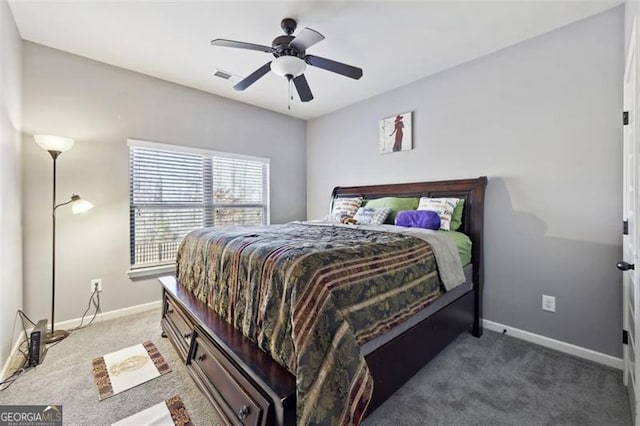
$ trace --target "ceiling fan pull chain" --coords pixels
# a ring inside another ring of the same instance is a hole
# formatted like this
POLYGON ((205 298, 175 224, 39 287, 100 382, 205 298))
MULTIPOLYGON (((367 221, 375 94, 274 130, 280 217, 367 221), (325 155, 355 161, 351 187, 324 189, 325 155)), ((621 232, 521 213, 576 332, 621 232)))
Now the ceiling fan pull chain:
POLYGON ((292 98, 291 93, 291 88, 292 82, 290 78, 288 81, 288 110, 292 109, 291 108, 291 102, 292 98))

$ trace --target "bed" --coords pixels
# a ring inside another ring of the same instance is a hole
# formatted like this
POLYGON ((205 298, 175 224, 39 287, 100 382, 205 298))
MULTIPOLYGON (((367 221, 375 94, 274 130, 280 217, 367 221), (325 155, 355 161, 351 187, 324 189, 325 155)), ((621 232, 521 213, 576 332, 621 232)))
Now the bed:
MULTIPOLYGON (((472 242, 471 264, 466 265, 464 283, 436 298, 420 286, 411 287, 426 293, 413 293, 376 305, 368 300, 360 304, 399 310, 390 312, 402 321, 388 321, 360 330, 356 316, 350 317, 350 305, 339 305, 347 292, 325 304, 321 292, 311 292, 304 286, 317 289, 317 272, 305 277, 306 269, 287 269, 287 274, 302 277, 296 281, 296 287, 284 285, 277 272, 267 276, 264 272, 272 263, 266 261, 255 268, 261 273, 256 277, 247 266, 237 268, 233 281, 243 281, 254 290, 229 291, 230 297, 245 298, 239 306, 266 306, 274 300, 275 306, 264 319, 255 313, 263 309, 247 308, 240 313, 233 303, 207 298, 213 291, 203 285, 211 274, 223 274, 229 267, 203 268, 209 254, 218 260, 208 239, 204 250, 195 250, 201 239, 193 239, 193 250, 182 250, 182 259, 178 258, 178 279, 163 276, 163 330, 185 361, 193 378, 225 421, 234 424, 357 423, 384 401, 461 332, 469 330, 478 338, 482 333, 482 295, 483 285, 482 252, 484 192, 486 177, 476 179, 335 188, 331 200, 344 197, 360 196, 367 200, 389 196, 410 197, 456 197, 465 199, 461 230, 472 242), (299 320, 293 320, 296 307, 304 306, 302 294, 326 308, 329 320, 301 315, 299 320), (265 287, 274 287, 282 296, 262 299, 258 293, 265 287), (286 326, 298 330, 291 339, 286 326), (415 307, 408 316, 405 305, 410 303, 415 307), (280 316, 287 319, 273 325, 272 320, 280 316), (342 338, 344 329, 354 336, 342 338), (192 253, 197 257, 187 259, 185 253, 192 253), (331 369, 325 368, 331 358, 331 369)), ((303 259, 310 264, 313 257, 319 265, 343 264, 351 254, 348 242, 362 240, 372 258, 382 261, 407 253, 416 258, 397 266, 397 271, 389 269, 382 286, 413 274, 413 263, 428 262, 427 249, 415 238, 388 233, 335 229, 336 234, 348 239, 341 246, 338 239, 321 240, 330 231, 299 224, 289 224, 277 229, 279 233, 300 234, 309 233, 309 252, 288 257, 289 265, 300 265, 303 259)), ((263 251, 266 260, 276 251, 283 258, 282 251, 269 249, 251 242, 251 238, 269 241, 280 238, 269 230, 252 232, 244 230, 237 235, 227 232, 225 245, 241 247, 257 246, 250 258, 258 258, 263 251)), ((362 265, 355 265, 355 273, 362 275, 362 265)), ((351 284, 358 281, 347 276, 342 280, 351 284)), ((232 264, 238 260, 232 255, 226 262, 232 264)), ((385 294, 401 294, 391 288, 385 294)), ((222 232, 213 238, 223 239, 222 232)), ((379 295, 370 299, 378 302, 379 295)), ((347 274, 343 269, 335 273, 347 274)))

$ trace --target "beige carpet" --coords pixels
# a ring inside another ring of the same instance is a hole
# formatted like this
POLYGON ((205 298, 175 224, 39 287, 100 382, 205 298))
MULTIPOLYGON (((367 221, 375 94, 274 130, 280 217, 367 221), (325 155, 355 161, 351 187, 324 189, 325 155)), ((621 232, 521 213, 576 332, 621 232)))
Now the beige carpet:
MULTIPOLYGON (((364 426, 409 425, 612 425, 631 425, 628 401, 619 371, 496 333, 487 331, 479 340, 465 332, 364 421, 364 426)), ((166 400, 176 394, 180 395, 195 425, 217 425, 219 421, 208 402, 196 387, 168 340, 160 337, 160 312, 152 311, 94 325, 73 335, 50 350, 43 364, 19 379, 6 391, 0 393, 0 404, 62 404, 64 425, 107 425, 166 400), (106 353, 145 341, 152 340, 172 368, 173 372, 100 402, 93 382, 91 360, 106 353)))
POLYGON ((68 425, 109 425, 166 400, 177 394, 182 400, 195 425, 221 425, 219 419, 202 393, 198 390, 168 339, 161 338, 160 311, 151 311, 114 320, 96 323, 88 328, 78 331, 49 350, 43 363, 21 377, 7 390, 0 393, 0 404, 61 404, 63 408, 63 424, 68 425), (147 340, 152 340, 173 371, 155 379, 99 402, 98 393, 92 374, 92 360, 105 354, 140 343, 147 340))

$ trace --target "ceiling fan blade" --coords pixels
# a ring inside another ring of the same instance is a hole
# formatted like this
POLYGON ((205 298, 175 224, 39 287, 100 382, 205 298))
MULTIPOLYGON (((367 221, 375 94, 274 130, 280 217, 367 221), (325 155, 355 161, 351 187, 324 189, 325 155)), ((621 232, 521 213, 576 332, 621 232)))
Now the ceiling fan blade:
POLYGON ((236 90, 239 91, 245 90, 247 88, 260 78, 270 71, 271 61, 261 67, 245 78, 232 87, 236 90))
POLYGON ((325 39, 323 35, 316 31, 312 29, 308 28, 304 28, 289 44, 290 47, 293 47, 300 51, 304 51, 310 47, 321 41, 325 39))
POLYGON ((363 73, 362 69, 342 63, 316 56, 310 55, 305 55, 305 62, 310 65, 336 73, 342 75, 355 79, 359 79, 362 77, 363 73))
POLYGON ((304 74, 301 74, 293 79, 293 82, 299 95, 302 102, 308 102, 313 100, 313 95, 304 74))
POLYGON ((237 41, 224 39, 216 39, 211 41, 211 45, 217 46, 246 49, 259 51, 267 53, 271 53, 275 50, 272 47, 256 44, 237 41))

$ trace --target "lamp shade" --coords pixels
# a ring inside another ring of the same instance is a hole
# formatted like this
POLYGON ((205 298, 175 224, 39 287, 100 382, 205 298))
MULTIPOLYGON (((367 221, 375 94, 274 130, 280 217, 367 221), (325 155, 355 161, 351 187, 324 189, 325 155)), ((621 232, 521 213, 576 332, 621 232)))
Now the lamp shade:
POLYGON ((73 214, 81 214, 86 212, 94 207, 92 203, 79 197, 78 195, 72 196, 71 208, 73 214))
POLYGON ((69 138, 51 135, 34 135, 34 138, 37 144, 47 151, 62 152, 69 150, 74 144, 74 140, 69 138))
POLYGON ((276 74, 282 77, 291 76, 291 78, 297 77, 305 71, 306 67, 305 62, 301 59, 297 57, 291 56, 281 56, 276 59, 272 61, 270 66, 272 71, 276 74))

